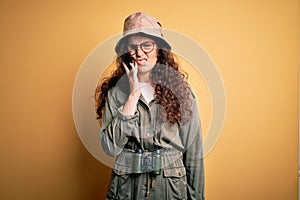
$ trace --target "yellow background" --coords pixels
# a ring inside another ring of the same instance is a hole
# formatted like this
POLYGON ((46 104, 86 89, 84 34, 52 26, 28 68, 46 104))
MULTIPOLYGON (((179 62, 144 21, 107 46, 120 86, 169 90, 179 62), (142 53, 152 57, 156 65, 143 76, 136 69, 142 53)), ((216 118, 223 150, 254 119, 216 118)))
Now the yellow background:
MULTIPOLYGON (((298 140, 298 80, 299 48, 299 0, 261 0, 223 1, 212 0, 160 1, 155 0, 107 1, 57 1, 53 0, 35 1, 31 0, 23 1, 5 0, 0 2, 0 67, 1 107, 0 146, 0 199, 47 200, 78 200, 103 199, 108 185, 110 170, 91 156, 82 144, 76 132, 72 116, 72 91, 77 71, 86 56, 98 44, 121 31, 124 19, 127 15, 140 10, 158 18, 164 27, 181 32, 191 37, 204 47, 217 65, 224 82, 227 98, 227 115, 221 138, 211 153, 205 158, 206 196, 208 200, 228 199, 233 200, 297 200, 298 140)), ((205 124, 209 121, 208 116, 202 116, 205 124)))

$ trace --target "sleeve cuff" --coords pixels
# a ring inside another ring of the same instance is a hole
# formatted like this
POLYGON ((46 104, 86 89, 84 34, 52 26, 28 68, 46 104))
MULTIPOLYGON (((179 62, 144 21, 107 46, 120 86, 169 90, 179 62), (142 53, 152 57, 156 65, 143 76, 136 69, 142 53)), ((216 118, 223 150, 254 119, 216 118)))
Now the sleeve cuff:
POLYGON ((125 120, 130 120, 138 117, 138 115, 137 111, 132 115, 126 115, 122 112, 123 108, 123 106, 119 107, 118 110, 120 119, 125 120))

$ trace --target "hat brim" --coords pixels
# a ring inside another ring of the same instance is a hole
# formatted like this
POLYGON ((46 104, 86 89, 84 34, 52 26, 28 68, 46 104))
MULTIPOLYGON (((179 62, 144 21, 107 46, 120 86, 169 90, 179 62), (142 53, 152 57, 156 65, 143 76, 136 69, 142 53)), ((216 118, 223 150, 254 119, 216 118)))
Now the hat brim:
POLYGON ((171 50, 171 46, 169 44, 163 37, 159 37, 149 34, 147 34, 143 32, 137 32, 129 34, 128 34, 122 37, 117 43, 115 47, 115 52, 119 55, 121 55, 127 53, 124 47, 125 47, 124 45, 126 44, 129 37, 135 35, 139 35, 151 38, 152 39, 155 41, 159 49, 171 50))

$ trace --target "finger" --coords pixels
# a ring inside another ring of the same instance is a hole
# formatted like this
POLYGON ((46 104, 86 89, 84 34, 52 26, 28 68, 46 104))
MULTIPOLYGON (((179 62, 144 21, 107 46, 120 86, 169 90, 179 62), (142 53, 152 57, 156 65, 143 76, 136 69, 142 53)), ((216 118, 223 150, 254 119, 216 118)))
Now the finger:
POLYGON ((123 65, 127 75, 128 74, 129 74, 130 71, 124 62, 122 62, 123 65))
POLYGON ((138 81, 138 76, 137 78, 138 70, 138 66, 136 62, 133 63, 134 66, 133 70, 134 68, 133 72, 133 76, 135 81, 138 81))
POLYGON ((133 63, 129 63, 132 69, 135 69, 135 65, 133 63))
POLYGON ((137 73, 138 67, 137 62, 134 61, 133 63, 130 63, 132 67, 132 69, 134 69, 137 73))

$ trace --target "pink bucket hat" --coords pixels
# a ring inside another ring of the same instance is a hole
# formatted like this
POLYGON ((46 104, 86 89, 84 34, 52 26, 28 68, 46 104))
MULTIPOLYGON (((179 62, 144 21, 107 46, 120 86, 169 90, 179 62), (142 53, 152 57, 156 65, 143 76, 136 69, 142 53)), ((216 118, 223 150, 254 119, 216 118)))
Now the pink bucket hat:
POLYGON ((115 47, 115 51, 119 56, 127 51, 124 52, 124 46, 128 37, 135 34, 143 35, 149 37, 150 37, 155 40, 158 46, 158 48, 163 49, 171 50, 171 47, 164 37, 163 37, 161 24, 153 17, 141 12, 137 12, 127 17, 124 22, 123 35, 123 36, 118 42, 115 47))

